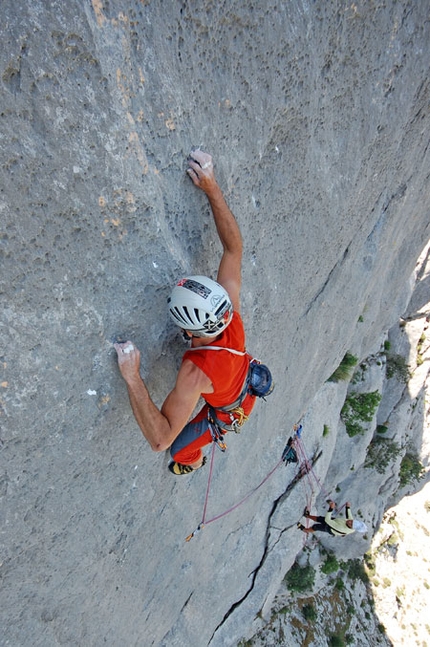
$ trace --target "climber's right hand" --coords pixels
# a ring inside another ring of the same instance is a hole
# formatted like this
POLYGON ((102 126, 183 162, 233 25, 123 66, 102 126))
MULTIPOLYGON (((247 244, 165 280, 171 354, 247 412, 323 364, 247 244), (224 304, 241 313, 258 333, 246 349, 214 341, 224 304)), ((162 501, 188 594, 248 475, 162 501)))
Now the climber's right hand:
POLYGON ((187 172, 194 184, 200 188, 206 193, 212 189, 213 187, 217 185, 214 172, 212 157, 211 155, 197 148, 196 150, 192 151, 188 157, 188 167, 187 172))
POLYGON ((119 342, 114 344, 114 347, 117 353, 119 369, 125 381, 127 382, 136 378, 136 377, 140 377, 140 351, 130 340, 125 342, 119 342))

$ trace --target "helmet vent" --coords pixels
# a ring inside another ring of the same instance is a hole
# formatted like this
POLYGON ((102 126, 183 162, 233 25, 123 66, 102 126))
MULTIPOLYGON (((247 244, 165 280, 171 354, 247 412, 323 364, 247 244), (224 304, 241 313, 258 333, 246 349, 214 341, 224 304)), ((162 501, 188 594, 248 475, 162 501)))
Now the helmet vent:
POLYGON ((187 322, 185 318, 183 316, 177 306, 176 308, 176 305, 174 309, 171 308, 170 310, 171 314, 175 317, 175 319, 179 321, 180 325, 187 324, 187 322))
POLYGON ((193 320, 190 314, 189 313, 187 306, 184 305, 183 308, 183 310, 185 314, 189 321, 189 323, 193 324, 193 320))
POLYGON ((219 306, 217 308, 214 313, 216 317, 217 317, 222 313, 228 308, 228 302, 225 300, 223 300, 219 306))

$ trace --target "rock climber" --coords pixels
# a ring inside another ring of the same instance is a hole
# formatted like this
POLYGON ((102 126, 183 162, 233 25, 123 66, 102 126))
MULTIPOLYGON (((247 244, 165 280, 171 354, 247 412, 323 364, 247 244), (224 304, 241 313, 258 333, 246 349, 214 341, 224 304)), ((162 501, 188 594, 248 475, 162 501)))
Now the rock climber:
POLYGON ((246 353, 244 328, 240 314, 242 239, 239 227, 216 180, 211 155, 200 150, 195 150, 189 155, 187 172, 194 185, 203 191, 208 199, 223 250, 216 281, 204 276, 189 276, 180 280, 174 288, 168 301, 170 317, 182 330, 185 337, 191 341, 191 347, 184 355, 173 390, 167 396, 160 410, 154 404, 140 375, 140 351, 131 341, 115 343, 120 371, 126 383, 132 409, 140 429, 154 451, 159 452, 170 448, 172 460, 168 467, 174 475, 187 474, 202 467, 206 460, 201 448, 216 440, 216 430, 229 431, 238 427, 247 419, 255 402, 255 396, 244 390, 249 370, 251 356, 246 353), (188 421, 201 395, 206 404, 189 423, 188 421), (229 411, 220 411, 221 407, 229 411))
POLYGON ((304 511, 304 516, 313 521, 318 522, 307 528, 299 522, 296 526, 305 533, 313 533, 317 531, 326 532, 332 535, 343 537, 356 531, 362 533, 367 532, 367 527, 365 523, 360 520, 354 519, 351 512, 350 503, 346 501, 345 508, 345 518, 338 517, 333 519, 333 515, 336 510, 336 504, 330 500, 329 502, 329 508, 325 516, 312 516, 306 507, 304 511))

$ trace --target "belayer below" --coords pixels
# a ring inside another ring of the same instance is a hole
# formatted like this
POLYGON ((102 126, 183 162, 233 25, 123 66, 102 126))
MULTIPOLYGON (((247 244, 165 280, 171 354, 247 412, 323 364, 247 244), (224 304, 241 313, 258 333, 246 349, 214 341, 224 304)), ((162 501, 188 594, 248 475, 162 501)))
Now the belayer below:
POLYGON ((333 501, 329 501, 329 508, 325 516, 312 516, 306 507, 303 514, 307 518, 318 522, 307 528, 300 523, 296 526, 305 533, 313 533, 317 531, 326 532, 332 535, 343 537, 356 531, 362 533, 367 532, 367 527, 365 523, 360 520, 354 520, 351 511, 349 501, 345 505, 345 518, 333 518, 333 514, 337 507, 333 501))
POLYGON ((223 434, 228 431, 238 431, 250 414, 257 396, 263 397, 273 389, 270 371, 246 352, 244 328, 240 314, 242 239, 238 225, 224 198, 215 178, 211 155, 200 150, 195 150, 189 155, 187 172, 193 183, 205 193, 209 201, 217 231, 223 250, 216 281, 201 275, 182 278, 175 286, 168 300, 169 314, 174 323, 181 328, 185 338, 191 340, 191 347, 184 355, 173 390, 167 396, 160 410, 155 406, 140 375, 140 352, 131 341, 115 343, 120 371, 126 383, 133 412, 140 429, 154 451, 160 452, 170 447, 172 461, 168 467, 174 475, 187 474, 203 466, 206 460, 201 448, 215 441, 224 450, 223 434), (201 395, 206 403, 198 414, 188 421, 201 395))

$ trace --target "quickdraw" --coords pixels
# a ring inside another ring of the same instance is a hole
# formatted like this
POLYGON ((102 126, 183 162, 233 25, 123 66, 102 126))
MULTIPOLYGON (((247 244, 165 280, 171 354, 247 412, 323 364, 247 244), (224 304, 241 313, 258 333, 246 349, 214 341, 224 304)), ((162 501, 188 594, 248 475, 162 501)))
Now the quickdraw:
POLYGON ((202 522, 193 532, 186 537, 185 541, 188 542, 200 531, 204 528, 204 524, 202 522))
POLYGON ((209 429, 210 430, 213 442, 217 445, 222 452, 225 452, 227 448, 227 444, 224 441, 224 437, 223 430, 217 423, 213 418, 209 409, 208 413, 208 417, 209 429))

